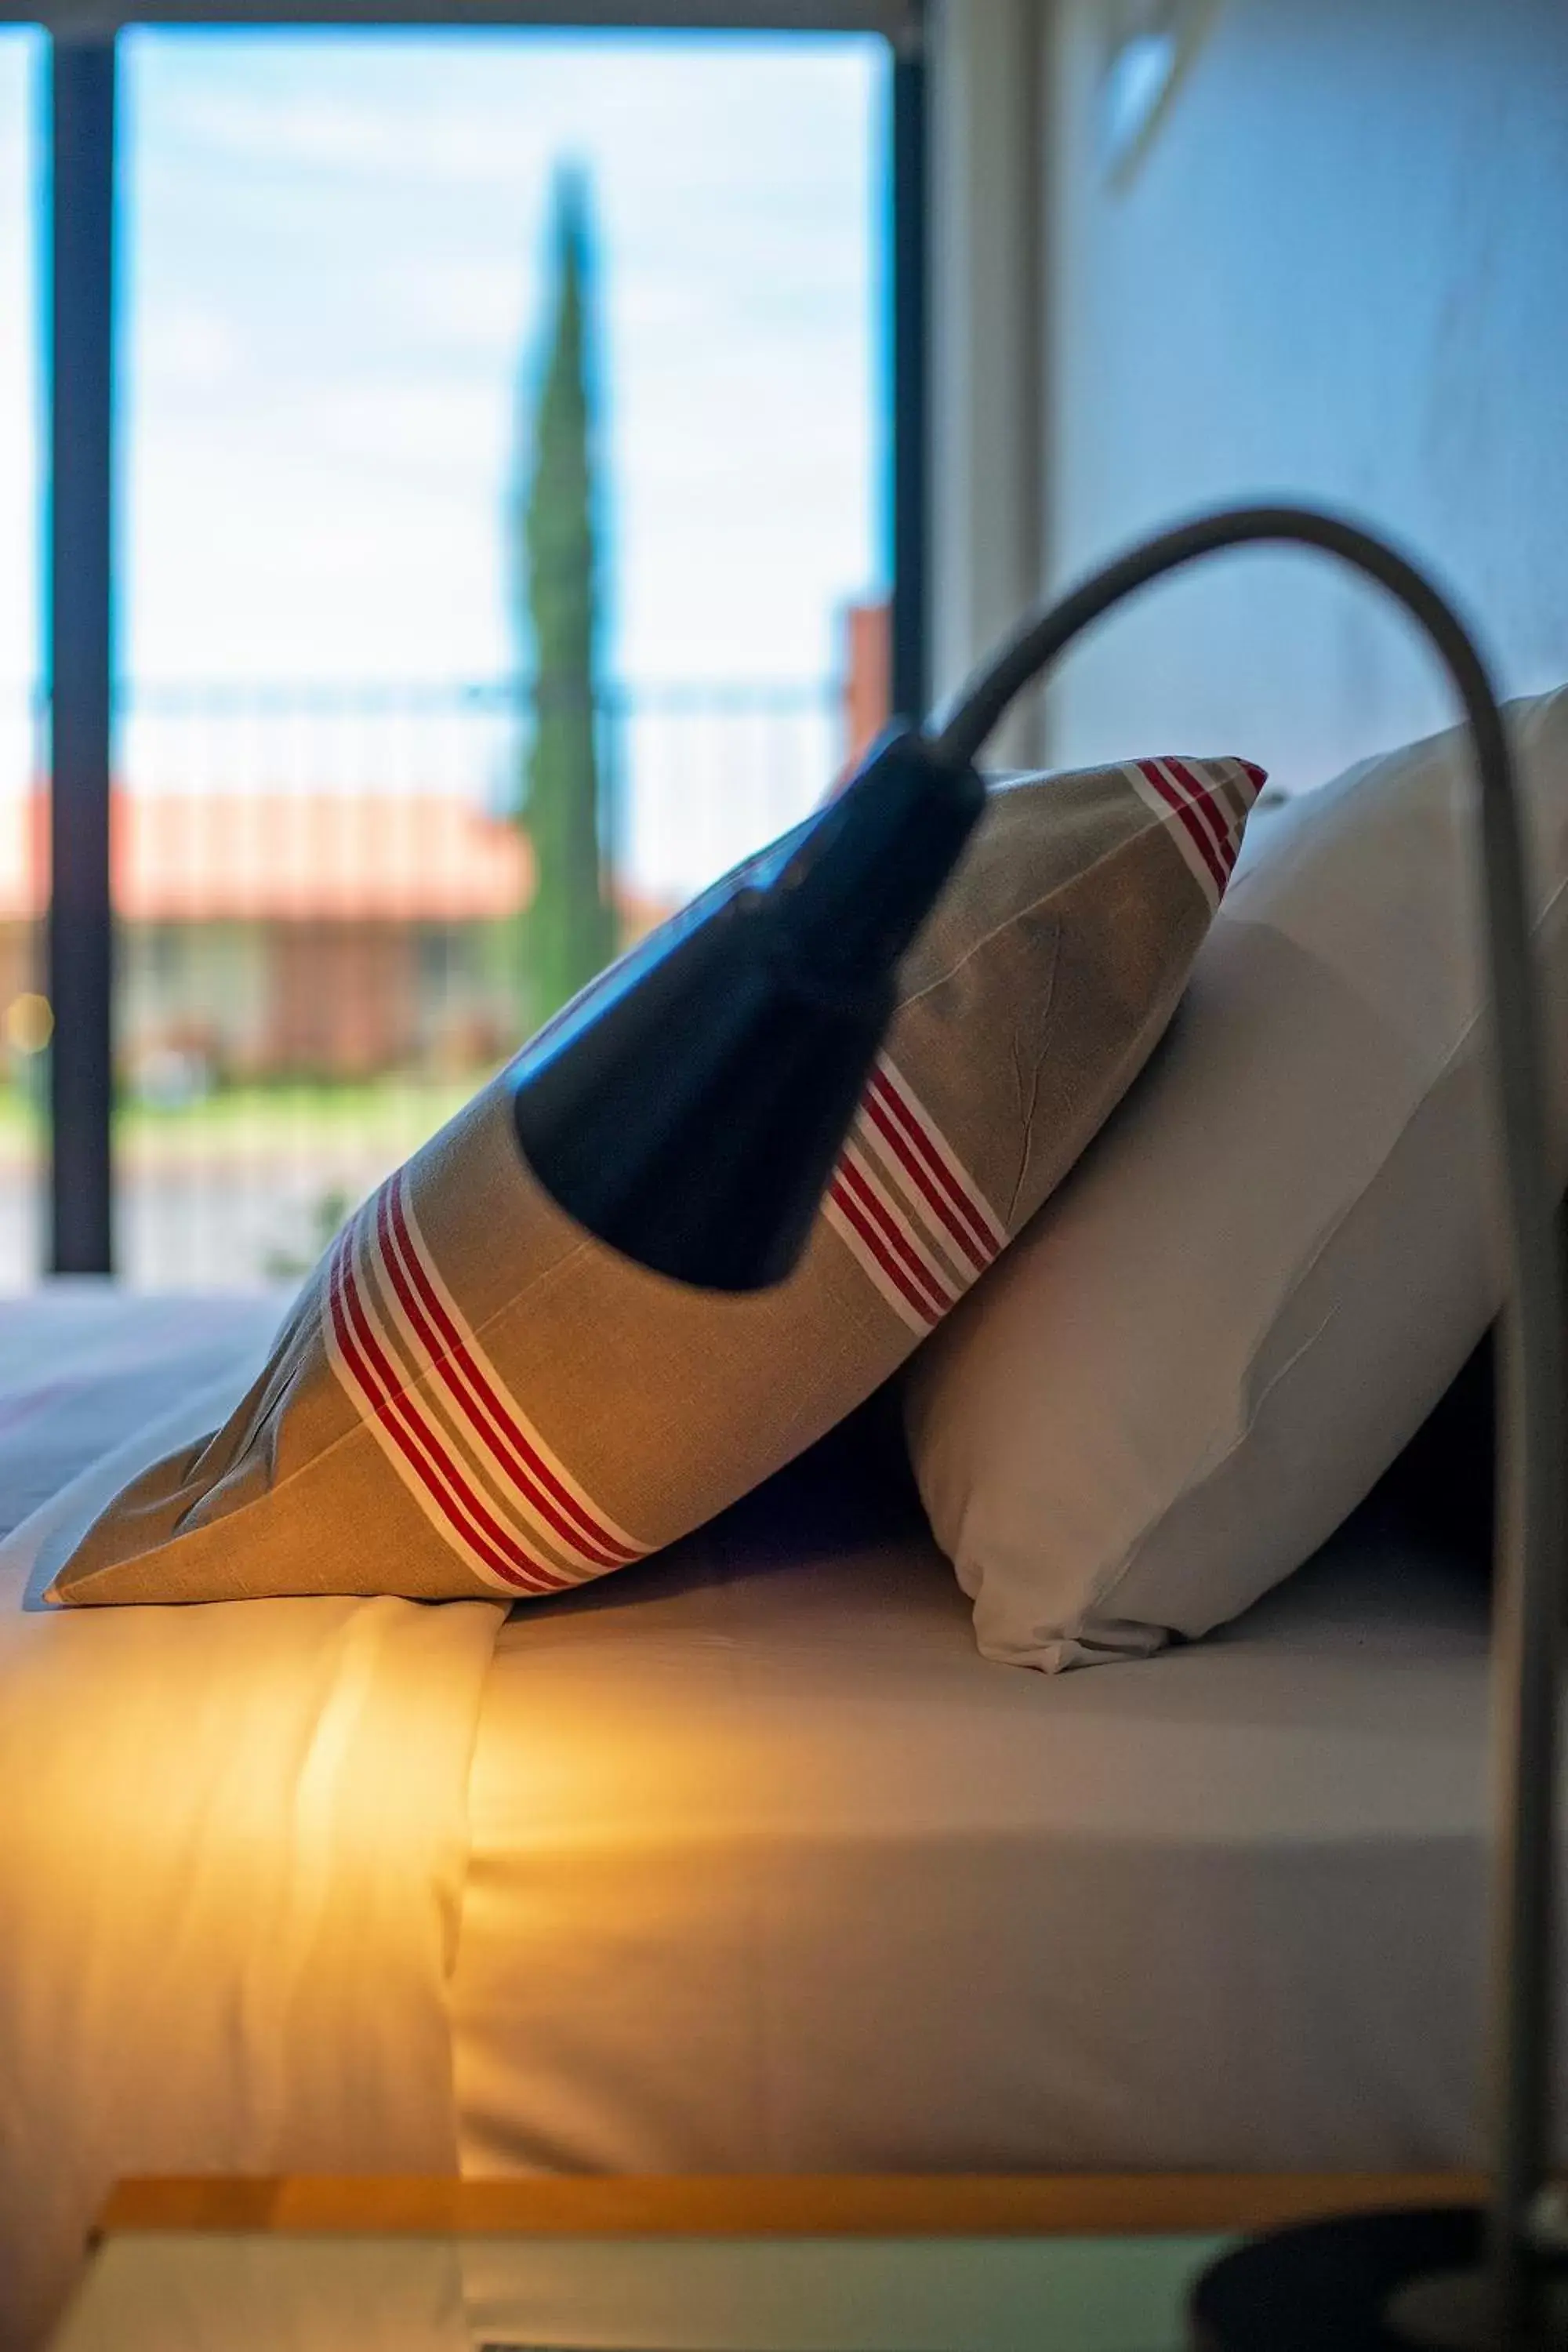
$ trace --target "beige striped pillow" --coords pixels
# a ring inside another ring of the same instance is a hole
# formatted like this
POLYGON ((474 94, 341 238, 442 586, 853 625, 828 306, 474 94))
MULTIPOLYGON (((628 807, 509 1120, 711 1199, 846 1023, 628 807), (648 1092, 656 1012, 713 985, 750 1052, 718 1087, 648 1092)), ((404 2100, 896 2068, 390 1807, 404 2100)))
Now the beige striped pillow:
POLYGON ((776 1290, 742 1297, 689 1290, 623 1260, 574 1226, 535 1182, 515 1150, 504 1072, 360 1209, 305 1289, 258 1382, 223 1429, 145 1473, 103 1515, 57 1578, 50 1598, 68 1603, 184 1601, 298 1592, 529 1595, 553 1592, 616 1569, 682 1535, 807 1445, 881 1383, 974 1280, 1073 1163, 1165 1027, 1227 878, 1262 773, 1239 761, 1169 759, 999 785, 940 908, 904 962, 897 1014, 801 1265, 776 1290))

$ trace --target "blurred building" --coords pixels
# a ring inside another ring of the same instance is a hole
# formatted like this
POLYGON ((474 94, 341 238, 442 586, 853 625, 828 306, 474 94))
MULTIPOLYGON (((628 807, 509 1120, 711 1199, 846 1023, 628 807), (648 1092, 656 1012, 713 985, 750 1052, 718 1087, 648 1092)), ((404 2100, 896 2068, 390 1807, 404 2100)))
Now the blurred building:
POLYGON ((842 614, 843 726, 846 766, 853 766, 887 724, 890 712, 890 606, 885 601, 849 604, 842 614))
MULTIPOLYGON (((364 1077, 391 1070, 464 1071, 498 1059, 519 1041, 518 919, 532 894, 533 866, 527 838, 515 824, 440 794, 261 793, 116 795, 113 815, 113 891, 118 915, 118 1063, 132 1083, 173 1092, 228 1079, 364 1077)), ((44 906, 48 820, 42 794, 0 801, 0 1005, 36 987, 36 922, 44 906)))

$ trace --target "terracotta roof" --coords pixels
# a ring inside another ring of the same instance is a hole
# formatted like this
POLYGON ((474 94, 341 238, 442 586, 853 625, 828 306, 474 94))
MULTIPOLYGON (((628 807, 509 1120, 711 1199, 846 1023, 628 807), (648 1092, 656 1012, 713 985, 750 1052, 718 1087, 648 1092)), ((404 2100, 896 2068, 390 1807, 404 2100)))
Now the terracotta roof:
MULTIPOLYGON (((118 912, 132 921, 245 919, 458 921, 515 915, 531 897, 534 870, 528 839, 510 822, 483 814, 458 799, 432 794, 277 793, 134 796, 115 791, 112 813, 113 889, 118 912)), ((0 799, 0 920, 34 918, 44 907, 47 824, 44 795, 0 799)))
POLYGON ((47 812, 43 795, 36 792, 23 797, 7 793, 0 796, 0 920, 10 921, 31 919, 40 911, 46 896, 43 878, 47 872, 47 812))

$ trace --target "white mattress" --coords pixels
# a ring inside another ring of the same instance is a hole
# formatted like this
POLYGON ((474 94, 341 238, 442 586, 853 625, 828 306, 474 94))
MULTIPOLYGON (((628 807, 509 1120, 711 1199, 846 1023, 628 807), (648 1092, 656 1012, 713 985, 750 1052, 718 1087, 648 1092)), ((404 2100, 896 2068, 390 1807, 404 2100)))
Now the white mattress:
MULTIPOLYGON (((1485 1594, 1475 1569, 1419 1555, 1363 1525, 1226 1636, 1152 1660, 1052 1679, 982 1661, 950 1570, 916 1530, 846 1479, 830 1451, 661 1559, 507 1621, 487 1669, 488 1629, 437 1670, 413 1637, 500 1613, 362 1604, 410 1618, 409 1683, 383 1674, 383 1744, 363 1739, 323 1831, 356 1853, 390 1771, 385 1743, 425 1707, 428 1739, 468 1765, 468 1871, 461 1874, 462 1762, 423 1826, 379 1847, 408 1995, 366 2005, 365 2051, 441 2026, 442 1972, 457 1930, 441 2055, 420 2060, 422 2162, 452 2127, 465 2168, 1426 2168, 1473 2158, 1485 1850, 1485 1594)), ((341 1603, 302 1601, 177 1612, 177 1672, 155 1611, 108 1612, 124 1624, 40 1622, 8 1669, 7 1718, 47 1868, 35 1874, 18 1847, 0 1892, 33 1921, 0 1994, 20 2033, 16 1970, 30 1969, 66 2024, 26 2040, 36 2110, 13 2151, 0 2244, 50 2246, 33 2309, 112 2169, 365 2165, 374 2099, 325 2115, 331 2082, 295 2032, 237 2045, 233 2079, 204 2103, 195 2040, 181 2029, 180 2103, 139 2089, 150 2068, 174 2079, 144 2001, 140 2039, 122 2033, 124 1914, 105 1897, 99 1949, 60 1905, 55 1812, 39 1813, 41 1724, 58 1775, 91 1778, 96 1751, 38 1676, 68 1648, 153 1645, 125 1705, 153 1678, 169 1750, 126 1751, 121 1809, 188 1758, 187 1782, 206 1786, 178 1675, 199 1667, 206 1616, 236 1676, 248 1623, 296 1610, 311 1659, 341 1603)), ((194 1391, 242 1388, 267 1342, 265 1306, 112 1298, 89 1288, 0 1310, 0 1522, 194 1391)), ((295 1858, 287 1780, 265 1835, 278 1904, 317 1900, 321 1860, 295 1858)), ((212 1804, 187 1866, 173 1810, 155 1866, 223 1873, 229 1816, 212 1804)), ((262 1963, 192 1948, 215 2021, 262 1963)), ((347 1980, 319 1937, 292 1979, 325 2014, 347 1980)), ((155 1986, 173 2033, 185 1995, 166 1966, 155 1986)), ((313 1722, 319 1702, 289 1683, 286 1703, 313 1722)), ((111 1866, 94 1842, 84 1889, 111 1866)))
POLYGON ((487 1682, 470 1784, 471 1852, 454 1991, 455 2057, 466 2168, 1432 2168, 1475 2158, 1486 1845, 1486 1589, 1475 1565, 1422 1556, 1365 1522, 1226 1635, 1153 1659, 1053 1678, 982 1660, 949 1569, 917 1531, 887 1534, 821 1473, 789 1477, 673 1555, 588 1591, 509 1618, 487 1682))

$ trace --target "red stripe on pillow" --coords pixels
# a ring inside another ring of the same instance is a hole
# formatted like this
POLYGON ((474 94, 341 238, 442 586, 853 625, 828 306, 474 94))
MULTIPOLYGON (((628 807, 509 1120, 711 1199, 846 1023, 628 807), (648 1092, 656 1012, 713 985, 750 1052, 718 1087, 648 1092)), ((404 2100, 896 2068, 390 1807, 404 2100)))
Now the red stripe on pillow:
POLYGON ((936 1217, 978 1272, 989 1262, 990 1251, 977 1240, 950 1200, 946 1198, 906 1135, 901 1131, 879 1092, 878 1076, 874 1073, 863 1107, 865 1116, 879 1133, 912 1182, 930 1205, 936 1217))
POLYGON ((918 1201, 911 1203, 899 1189, 896 1172, 877 1158, 861 1128, 857 1129, 844 1149, 839 1170, 853 1174, 860 1195, 893 1236, 905 1262, 917 1273, 922 1289, 929 1294, 940 1312, 945 1312, 967 1286, 967 1270, 954 1270, 926 1234, 923 1212, 918 1201))
POLYGON ((1225 870, 1228 878, 1241 845, 1241 827, 1246 822, 1246 816, 1232 816, 1218 785, 1204 776, 1195 776, 1184 760, 1166 760, 1166 767, 1196 795, 1196 802, 1211 813, 1220 829, 1220 852, 1225 859, 1225 870))
POLYGON ((339 1245, 331 1266, 331 1300, 333 1328, 342 1357, 370 1409, 431 1500, 433 1523, 458 1535, 464 1548, 509 1585, 536 1591, 559 1590, 569 1581, 529 1556, 491 1517, 390 1366, 371 1328, 353 1261, 353 1224, 339 1245))
POLYGON ((1218 804, 1214 785, 1195 775, 1188 765, 1179 758, 1168 757, 1163 763, 1167 776, 1174 781, 1188 796, 1189 803, 1205 824, 1221 858, 1227 877, 1235 856, 1235 840, 1226 814, 1218 804))
POLYGON ((1193 844, 1217 893, 1223 894, 1228 874, 1205 827, 1198 820, 1181 789, 1163 773, 1158 761, 1142 759, 1136 763, 1138 772, 1175 817, 1193 844))
POLYGON ((869 1089, 893 1118, 969 1232, 981 1255, 979 1265, 989 1264, 1006 1238, 1005 1228, 962 1166, 930 1118, 917 1103, 897 1066, 883 1055, 874 1068, 869 1089))
POLYGON ((523 1428, 497 1394, 440 1302, 404 1214, 401 1175, 384 1186, 377 1200, 376 1223, 382 1265, 435 1374, 474 1435, 495 1453, 521 1505, 542 1523, 538 1532, 559 1540, 577 1553, 584 1566, 606 1571, 639 1557, 638 1550, 615 1543, 541 1460, 523 1428))
POLYGON ((963 1288, 926 1244, 910 1213, 889 1185, 881 1181, 875 1166, 853 1141, 846 1147, 837 1172, 851 1182, 858 1197, 888 1237, 938 1316, 948 1310, 963 1288))
POLYGON ((392 1444, 423 1493, 426 1515, 459 1553, 513 1589, 537 1591, 557 1588, 542 1580, 549 1572, 531 1573, 509 1562, 466 1508, 463 1483, 403 1389, 375 1340, 350 1258, 336 1265, 332 1306, 335 1334, 360 1395, 362 1413, 392 1444))
POLYGON ((334 1257, 329 1275, 328 1319, 331 1360, 362 1420, 391 1454, 420 1507, 444 1538, 481 1576, 499 1580, 514 1589, 535 1589, 494 1557, 480 1538, 471 1541, 460 1529, 455 1533, 449 1497, 444 1494, 424 1450, 400 1423, 360 1348, 348 1315, 340 1255, 334 1257))
POLYGON ((398 1229, 414 1254, 434 1311, 439 1314, 442 1329, 455 1333, 485 1392, 536 1473, 560 1504, 598 1542, 627 1563, 646 1556, 655 1547, 628 1533, 604 1512, 551 1454, 546 1443, 499 1378, 487 1366, 474 1332, 442 1282, 438 1266, 420 1229, 407 1192, 406 1170, 398 1171, 395 1205, 398 1229))
POLYGON ((889 1280, 926 1328, 938 1321, 942 1310, 932 1305, 913 1284, 844 1180, 846 1172, 841 1166, 830 1188, 831 1200, 889 1280))

